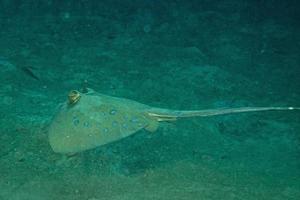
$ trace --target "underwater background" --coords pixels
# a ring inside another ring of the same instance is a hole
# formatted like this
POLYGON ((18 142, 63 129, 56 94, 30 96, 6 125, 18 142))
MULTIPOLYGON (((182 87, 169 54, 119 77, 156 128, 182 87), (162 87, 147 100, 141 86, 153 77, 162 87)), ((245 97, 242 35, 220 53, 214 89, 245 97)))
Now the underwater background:
POLYGON ((54 199, 87 200, 160 199, 164 200, 217 199, 277 199, 300 200, 300 111, 251 113, 204 118, 185 119, 170 123, 163 123, 155 133, 140 131, 132 136, 67 158, 53 152, 48 142, 48 128, 61 103, 65 101, 69 91, 87 86, 101 93, 132 99, 151 106, 182 110, 250 106, 300 106, 300 2, 295 0, 286 1, 276 0, 124 0, 54 0, 42 1, 0 0, 0 196, 0 200, 50 200, 54 199))

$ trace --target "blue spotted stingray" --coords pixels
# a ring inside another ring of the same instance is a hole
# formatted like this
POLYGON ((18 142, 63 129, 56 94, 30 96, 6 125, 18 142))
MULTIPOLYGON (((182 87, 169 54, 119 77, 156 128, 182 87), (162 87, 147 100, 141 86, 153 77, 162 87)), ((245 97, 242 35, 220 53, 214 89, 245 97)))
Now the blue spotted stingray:
POLYGON ((179 118, 196 117, 204 117, 236 113, 277 110, 300 110, 300 107, 252 107, 228 108, 201 110, 179 111, 152 107, 132 100, 104 95, 90 90, 87 94, 72 90, 69 95, 69 100, 63 104, 60 110, 51 123, 49 130, 49 142, 54 152, 66 154, 80 152, 113 142, 129 136, 137 132, 142 129, 153 132, 158 128, 160 122, 165 121, 173 121, 179 118))

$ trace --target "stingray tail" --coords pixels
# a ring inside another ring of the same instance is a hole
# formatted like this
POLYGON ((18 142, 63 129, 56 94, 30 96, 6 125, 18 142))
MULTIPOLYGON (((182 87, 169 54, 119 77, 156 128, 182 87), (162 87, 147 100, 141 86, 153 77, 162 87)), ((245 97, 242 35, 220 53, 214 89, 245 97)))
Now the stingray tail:
POLYGON ((178 119, 178 118, 199 117, 206 117, 220 115, 239 113, 251 112, 270 111, 283 111, 300 110, 300 107, 241 107, 239 108, 227 108, 213 109, 201 110, 181 111, 176 111, 164 109, 155 108, 151 109, 148 111, 148 115, 154 118, 158 121, 174 121, 178 119))

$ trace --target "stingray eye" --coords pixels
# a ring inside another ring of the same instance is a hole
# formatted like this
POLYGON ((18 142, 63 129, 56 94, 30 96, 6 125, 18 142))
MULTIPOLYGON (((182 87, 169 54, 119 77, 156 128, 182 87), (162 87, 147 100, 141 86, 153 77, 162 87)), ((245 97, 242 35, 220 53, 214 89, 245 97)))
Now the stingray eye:
POLYGON ((80 98, 80 93, 78 92, 79 91, 73 90, 69 92, 68 97, 69 103, 70 105, 74 104, 78 102, 80 98))

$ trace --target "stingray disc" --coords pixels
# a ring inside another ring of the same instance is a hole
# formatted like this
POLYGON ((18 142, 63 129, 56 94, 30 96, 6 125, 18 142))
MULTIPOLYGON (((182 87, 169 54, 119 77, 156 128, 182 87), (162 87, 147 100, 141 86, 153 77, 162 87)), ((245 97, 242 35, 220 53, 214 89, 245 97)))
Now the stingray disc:
POLYGON ((52 148, 55 152, 62 153, 74 153, 82 151, 106 144, 128 136, 147 126, 150 122, 153 123, 153 119, 149 118, 143 111, 148 108, 146 105, 133 101, 125 99, 112 97, 99 94, 81 94, 81 97, 79 101, 72 105, 66 102, 61 108, 61 109, 52 122, 49 129, 49 141, 52 148))

